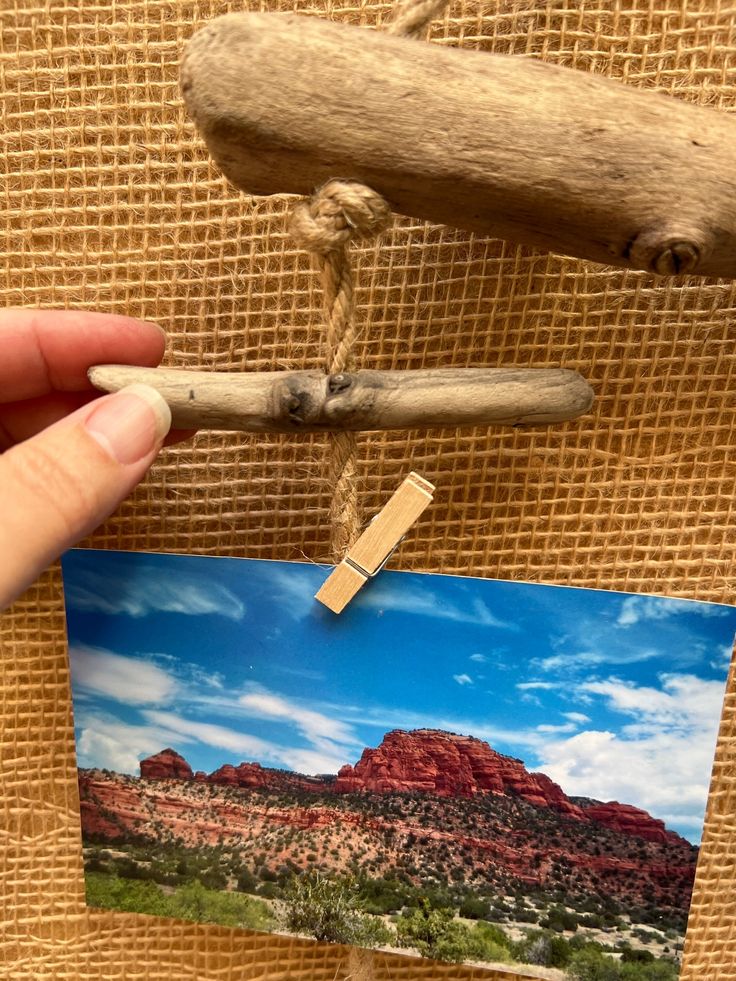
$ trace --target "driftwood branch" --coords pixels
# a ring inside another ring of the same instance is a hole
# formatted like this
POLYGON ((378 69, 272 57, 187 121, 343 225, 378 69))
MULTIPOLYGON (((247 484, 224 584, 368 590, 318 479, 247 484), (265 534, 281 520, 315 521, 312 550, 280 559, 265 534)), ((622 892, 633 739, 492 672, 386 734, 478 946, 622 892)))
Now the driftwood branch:
POLYGON ((297 371, 258 373, 221 373, 106 365, 90 368, 89 377, 95 387, 112 393, 135 381, 154 386, 171 406, 174 427, 241 431, 306 433, 311 432, 381 430, 449 426, 541 424, 572 420, 590 408, 594 394, 585 380, 574 371, 562 369, 455 369, 392 371, 361 370, 354 373, 328 375, 318 371, 297 371))
POLYGON ((372 186, 398 212, 601 262, 670 274, 690 272, 711 276, 736 277, 736 117, 590 74, 554 66, 532 59, 422 43, 378 32, 292 14, 240 13, 216 18, 189 42, 182 68, 182 87, 187 106, 217 163, 234 184, 251 194, 310 193, 329 178, 352 178, 372 186))

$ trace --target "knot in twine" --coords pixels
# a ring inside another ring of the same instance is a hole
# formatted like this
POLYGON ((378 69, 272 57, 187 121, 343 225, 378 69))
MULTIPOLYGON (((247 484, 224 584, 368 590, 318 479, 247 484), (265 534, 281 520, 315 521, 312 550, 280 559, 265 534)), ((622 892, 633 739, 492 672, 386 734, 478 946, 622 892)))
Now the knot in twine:
MULTIPOLYGON (((316 258, 321 270, 326 326, 327 355, 325 366, 328 373, 343 373, 351 369, 357 332, 354 307, 354 283, 348 248, 350 241, 359 241, 378 234, 388 226, 391 215, 389 206, 379 194, 357 180, 329 180, 310 199, 298 203, 292 212, 290 230, 298 245, 316 258)), ((359 535, 361 524, 357 485, 357 438, 353 432, 339 432, 333 435, 331 458, 329 462, 329 479, 333 489, 329 512, 332 556, 339 562, 359 535)), ((445 7, 447 0, 401 0, 387 31, 398 36, 419 37, 426 31, 430 21, 445 7)), ((366 981, 372 974, 365 965, 359 965, 354 981, 366 981)))
POLYGON ((290 230, 298 245, 305 250, 323 257, 344 249, 351 240, 357 241, 368 238, 381 232, 388 226, 391 216, 390 208, 380 195, 365 185, 356 181, 331 180, 324 185, 310 198, 297 204, 292 214, 290 230))
MULTIPOLYGON (((292 214, 290 229, 299 246, 316 258, 322 275, 323 300, 326 318, 326 347, 325 368, 329 374, 343 373, 351 369, 357 330, 354 306, 354 281, 348 246, 351 240, 365 239, 377 234, 389 225, 391 214, 388 205, 378 193, 356 181, 330 180, 309 199, 298 203, 292 214)), ((328 468, 328 478, 333 489, 329 512, 331 535, 331 549, 334 559, 339 562, 358 536, 361 524, 357 485, 357 438, 353 432, 334 433, 328 468)))

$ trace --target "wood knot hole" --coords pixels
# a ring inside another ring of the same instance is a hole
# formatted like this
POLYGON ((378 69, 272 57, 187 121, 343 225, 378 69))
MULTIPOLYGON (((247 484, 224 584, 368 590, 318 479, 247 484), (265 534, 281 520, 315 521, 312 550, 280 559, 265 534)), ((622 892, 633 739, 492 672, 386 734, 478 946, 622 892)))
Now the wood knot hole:
POLYGON ((346 373, 338 373, 329 376, 328 383, 328 392, 332 395, 342 393, 351 387, 353 383, 353 377, 346 373))
POLYGON ((693 243, 686 241, 671 242, 653 258, 652 265, 653 271, 660 275, 675 275, 689 273, 696 268, 700 260, 700 253, 697 247, 693 243))

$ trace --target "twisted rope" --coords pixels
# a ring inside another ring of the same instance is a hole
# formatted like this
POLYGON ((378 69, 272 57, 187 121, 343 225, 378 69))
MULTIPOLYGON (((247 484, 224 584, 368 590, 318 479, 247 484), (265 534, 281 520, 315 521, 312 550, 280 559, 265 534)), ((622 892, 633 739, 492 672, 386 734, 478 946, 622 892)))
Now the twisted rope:
POLYGON ((397 5, 392 20, 386 27, 386 32, 393 35, 418 38, 424 35, 431 21, 440 15, 449 0, 404 0, 406 1, 397 5))
MULTIPOLYGON (((349 242, 364 240, 378 234, 389 225, 391 214, 389 206, 377 192, 357 181, 330 180, 310 198, 299 202, 292 213, 290 229, 298 245, 310 253, 320 269, 326 324, 326 348, 325 367, 329 374, 345 372, 352 368, 354 346, 358 332, 354 307, 354 275, 349 253, 349 242)), ((333 490, 329 512, 331 534, 330 549, 334 562, 341 561, 359 534, 362 525, 357 488, 357 436, 353 433, 336 433, 332 436, 328 475, 333 490)), ((405 0, 397 8, 386 32, 394 35, 420 37, 433 19, 446 4, 447 0, 405 0)))
MULTIPOLYGON (((323 300, 327 323, 326 340, 327 351, 325 367, 330 374, 348 371, 352 366, 353 350, 357 329, 354 313, 354 276, 348 250, 349 241, 367 238, 381 231, 390 222, 390 209, 382 197, 361 183, 333 180, 324 185, 313 197, 298 204, 292 214, 291 231, 298 244, 311 253, 319 265, 322 278, 323 300)), ((336 563, 342 559, 360 533, 361 519, 357 489, 357 436, 351 432, 333 434, 327 477, 333 489, 329 512, 331 554, 336 563)))

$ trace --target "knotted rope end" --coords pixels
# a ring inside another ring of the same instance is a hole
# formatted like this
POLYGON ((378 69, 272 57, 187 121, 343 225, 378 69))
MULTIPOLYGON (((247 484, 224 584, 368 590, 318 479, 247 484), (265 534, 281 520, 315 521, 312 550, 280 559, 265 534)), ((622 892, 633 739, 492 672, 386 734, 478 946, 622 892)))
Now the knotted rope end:
POLYGON ((293 211, 290 222, 290 231, 299 246, 309 252, 324 256, 341 250, 351 241, 359 241, 377 235, 387 227, 391 218, 390 208, 381 195, 358 181, 340 180, 334 179, 327 182, 308 199, 298 202, 293 211))

